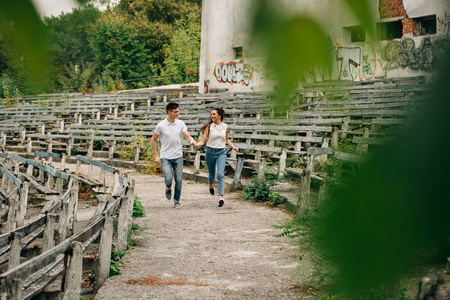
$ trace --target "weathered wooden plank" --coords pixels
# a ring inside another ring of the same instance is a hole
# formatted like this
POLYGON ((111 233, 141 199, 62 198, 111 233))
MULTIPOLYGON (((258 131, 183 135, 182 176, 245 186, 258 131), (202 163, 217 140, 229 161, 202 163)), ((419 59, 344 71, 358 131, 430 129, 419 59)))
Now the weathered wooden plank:
POLYGON ((382 145, 393 140, 392 138, 384 138, 366 137, 358 137, 354 136, 352 142, 355 143, 377 145, 382 145))
POLYGON ((0 167, 0 172, 6 175, 16 186, 16 187, 21 188, 22 184, 21 181, 8 170, 2 167, 0 167))
POLYGON ((115 173, 115 168, 101 162, 94 160, 78 155, 76 156, 76 160, 78 160, 82 162, 94 165, 106 171, 111 173, 115 173))
POLYGON ((332 149, 328 148, 315 148, 310 147, 307 151, 307 155, 315 155, 334 154, 334 151, 332 149))
POLYGON ((35 152, 35 156, 37 157, 44 156, 42 157, 46 157, 59 158, 57 159, 61 158, 61 155, 57 153, 43 152, 35 152))
POLYGON ((26 174, 22 173, 14 173, 22 176, 33 185, 34 188, 39 192, 46 195, 59 195, 59 192, 51 189, 47 187, 40 184, 30 176, 26 174))

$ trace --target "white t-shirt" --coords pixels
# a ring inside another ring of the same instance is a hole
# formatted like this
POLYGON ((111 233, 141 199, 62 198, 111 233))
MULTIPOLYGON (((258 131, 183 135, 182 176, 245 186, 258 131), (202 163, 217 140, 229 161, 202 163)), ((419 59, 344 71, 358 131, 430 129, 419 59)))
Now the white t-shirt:
POLYGON ((205 144, 209 147, 218 149, 225 148, 226 144, 226 140, 227 124, 223 123, 219 125, 214 124, 216 123, 211 123, 209 130, 209 134, 207 144, 205 144))
POLYGON ((169 159, 175 159, 183 156, 182 152, 181 139, 181 134, 187 131, 187 127, 183 121, 176 119, 172 125, 166 118, 162 121, 158 123, 155 129, 155 133, 159 135, 161 139, 161 143, 160 158, 169 159))

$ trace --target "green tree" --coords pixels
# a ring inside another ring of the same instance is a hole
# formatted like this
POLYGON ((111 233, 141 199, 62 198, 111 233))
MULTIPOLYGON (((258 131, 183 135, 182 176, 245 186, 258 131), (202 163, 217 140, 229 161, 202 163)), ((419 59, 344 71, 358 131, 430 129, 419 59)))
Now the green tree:
POLYGON ((187 20, 189 19, 196 22, 200 26, 200 18, 191 18, 190 15, 200 16, 201 9, 198 1, 178 0, 122 0, 114 10, 114 12, 119 14, 126 18, 135 31, 140 41, 144 42, 144 47, 148 56, 152 75, 159 75, 164 68, 166 57, 167 41, 171 40, 173 35, 178 27, 177 22, 182 19, 187 20))
MULTIPOLYGON (((176 74, 191 72, 197 72, 197 66, 200 54, 200 43, 201 35, 200 16, 193 12, 186 17, 176 21, 175 25, 176 29, 169 43, 164 46, 164 50, 166 57, 163 70, 161 71, 161 75, 176 74)), ((188 76, 192 80, 196 80, 198 76, 192 75, 188 76)), ((178 77, 176 78, 179 80, 182 78, 178 77)))
MULTIPOLYGON (((89 34, 90 46, 94 52, 96 65, 101 71, 112 75, 115 79, 126 81, 130 79, 134 79, 141 78, 147 75, 147 67, 148 57, 144 48, 144 44, 139 40, 133 26, 123 17, 108 11, 96 24, 89 34)), ((136 85, 130 82, 129 88, 136 85)))

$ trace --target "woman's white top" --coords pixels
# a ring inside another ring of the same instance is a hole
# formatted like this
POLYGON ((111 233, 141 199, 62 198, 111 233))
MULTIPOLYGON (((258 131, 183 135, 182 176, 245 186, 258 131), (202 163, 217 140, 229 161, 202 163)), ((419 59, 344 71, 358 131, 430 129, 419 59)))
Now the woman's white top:
POLYGON ((225 148, 226 144, 226 136, 227 128, 228 126, 224 123, 217 125, 213 122, 210 126, 209 130, 209 134, 206 146, 213 148, 219 149, 221 148, 225 148))

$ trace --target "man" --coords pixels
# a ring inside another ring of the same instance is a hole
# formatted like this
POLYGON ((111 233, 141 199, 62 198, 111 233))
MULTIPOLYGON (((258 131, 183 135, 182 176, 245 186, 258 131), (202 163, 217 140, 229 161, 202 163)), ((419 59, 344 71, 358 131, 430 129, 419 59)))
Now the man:
POLYGON ((171 102, 166 106, 166 109, 168 116, 162 121, 157 124, 154 134, 151 139, 151 143, 155 157, 155 162, 161 164, 161 168, 164 175, 166 188, 165 192, 167 200, 170 200, 172 196, 172 180, 175 179, 174 200, 174 208, 181 208, 180 199, 182 187, 183 157, 181 142, 181 136, 182 134, 191 145, 197 144, 187 131, 185 123, 178 119, 179 113, 179 104, 171 102), (159 137, 161 137, 161 147, 160 156, 158 155, 156 142, 159 137))

